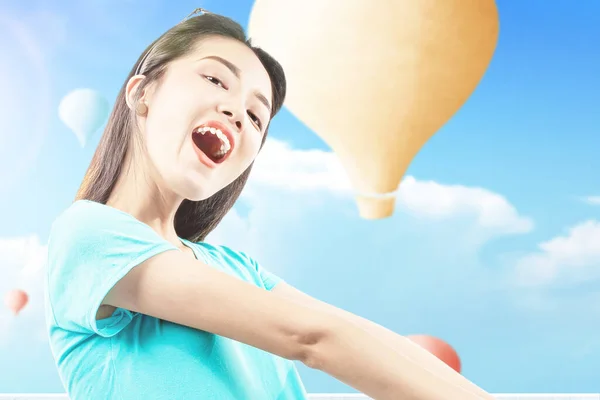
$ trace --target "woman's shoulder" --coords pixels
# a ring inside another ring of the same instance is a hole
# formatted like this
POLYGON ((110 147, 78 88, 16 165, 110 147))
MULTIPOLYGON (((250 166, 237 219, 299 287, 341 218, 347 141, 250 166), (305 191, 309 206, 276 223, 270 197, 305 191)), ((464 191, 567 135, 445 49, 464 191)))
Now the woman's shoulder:
POLYGON ((75 232, 91 234, 97 230, 101 230, 114 229, 124 225, 133 226, 139 226, 143 225, 141 222, 125 212, 102 203, 89 200, 77 200, 59 214, 53 221, 50 232, 50 237, 58 235, 67 232, 75 232))
POLYGON ((54 254, 55 250, 62 253, 82 250, 89 250, 95 253, 110 252, 134 251, 144 247, 152 247, 156 245, 161 245, 168 243, 148 226, 127 213, 107 205, 87 200, 77 200, 55 218, 50 230, 48 245, 50 251, 54 254))
POLYGON ((59 214, 54 220, 53 225, 68 224, 72 224, 77 225, 81 222, 89 223, 91 220, 96 219, 99 221, 109 221, 116 218, 123 218, 132 219, 132 216, 122 211, 104 204, 89 200, 76 200, 59 214))
POLYGON ((52 223, 49 236, 49 246, 58 239, 66 235, 78 235, 92 228, 94 224, 91 222, 95 219, 102 222, 103 217, 98 218, 100 213, 104 212, 95 202, 84 200, 77 200, 70 205, 56 216, 52 223))

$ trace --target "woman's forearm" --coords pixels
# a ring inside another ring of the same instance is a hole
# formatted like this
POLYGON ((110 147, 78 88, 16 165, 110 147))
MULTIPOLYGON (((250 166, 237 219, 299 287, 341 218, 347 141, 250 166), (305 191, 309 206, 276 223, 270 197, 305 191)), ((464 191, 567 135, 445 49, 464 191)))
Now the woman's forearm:
POLYGON ((495 400, 493 396, 482 389, 457 372, 426 350, 415 344, 405 337, 398 334, 380 325, 354 314, 343 311, 346 317, 354 321, 382 341, 401 352, 414 361, 426 367, 443 379, 462 387, 467 390, 480 394, 482 399, 495 400))
POLYGON ((414 350, 413 343, 401 343, 391 346, 355 323, 346 319, 332 318, 326 332, 313 347, 313 352, 307 360, 307 366, 320 370, 376 400, 478 400, 487 399, 485 395, 462 387, 441 377, 421 362, 416 361, 406 354, 414 350))

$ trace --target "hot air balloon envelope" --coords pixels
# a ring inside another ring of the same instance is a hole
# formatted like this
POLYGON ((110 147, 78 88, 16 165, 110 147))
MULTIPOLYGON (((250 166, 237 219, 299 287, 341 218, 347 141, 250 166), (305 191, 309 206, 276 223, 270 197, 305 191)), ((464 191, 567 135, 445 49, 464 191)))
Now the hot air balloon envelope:
POLYGON ((456 351, 446 342, 436 337, 425 335, 410 335, 406 337, 428 351, 459 373, 461 372, 461 361, 456 351))
POLYGON ((494 0, 404 0, 384 1, 362 0, 329 1, 317 0, 256 0, 251 12, 248 31, 253 43, 273 55, 283 65, 288 83, 285 106, 328 144, 339 158, 354 186, 360 216, 369 219, 382 218, 392 215, 395 203, 395 193, 411 161, 429 138, 445 124, 465 102, 476 87, 486 70, 495 49, 498 33, 498 16, 494 0))
POLYGON ((91 134, 97 131, 106 120, 109 112, 109 105, 105 98, 95 91, 91 89, 76 89, 65 96, 62 100, 59 106, 59 115, 61 119, 75 134, 82 147, 86 144, 91 134))
POLYGON ((5 296, 5 305, 12 311, 14 315, 17 315, 25 306, 28 302, 28 296, 26 292, 22 290, 16 289, 8 292, 5 296))

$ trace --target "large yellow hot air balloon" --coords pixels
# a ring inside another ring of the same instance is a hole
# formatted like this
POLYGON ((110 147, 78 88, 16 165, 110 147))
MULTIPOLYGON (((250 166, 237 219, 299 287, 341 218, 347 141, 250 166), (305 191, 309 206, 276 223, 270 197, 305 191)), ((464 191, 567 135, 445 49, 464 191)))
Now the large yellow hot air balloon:
POLYGON ((411 161, 429 138, 445 124, 467 100, 484 74, 495 50, 499 28, 497 9, 494 0, 256 0, 250 15, 249 34, 254 43, 272 54, 284 67, 288 81, 287 108, 325 141, 339 158, 354 186, 360 216, 367 219, 385 218, 393 214, 396 190, 411 161))

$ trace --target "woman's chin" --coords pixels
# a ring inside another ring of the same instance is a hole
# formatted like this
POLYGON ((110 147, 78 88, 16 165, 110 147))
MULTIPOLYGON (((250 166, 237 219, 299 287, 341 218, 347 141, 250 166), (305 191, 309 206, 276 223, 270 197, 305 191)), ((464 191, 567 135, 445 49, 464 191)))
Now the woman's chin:
POLYGON ((190 184, 186 185, 178 191, 181 197, 190 201, 200 201, 208 199, 212 196, 218 191, 209 184, 198 184, 198 181, 190 184))
POLYGON ((192 201, 199 201, 204 200, 210 197, 220 189, 215 187, 215 182, 213 177, 207 176, 197 173, 195 170, 194 173, 189 173, 181 175, 170 180, 165 178, 165 181, 171 181, 171 190, 179 195, 179 197, 192 201))

